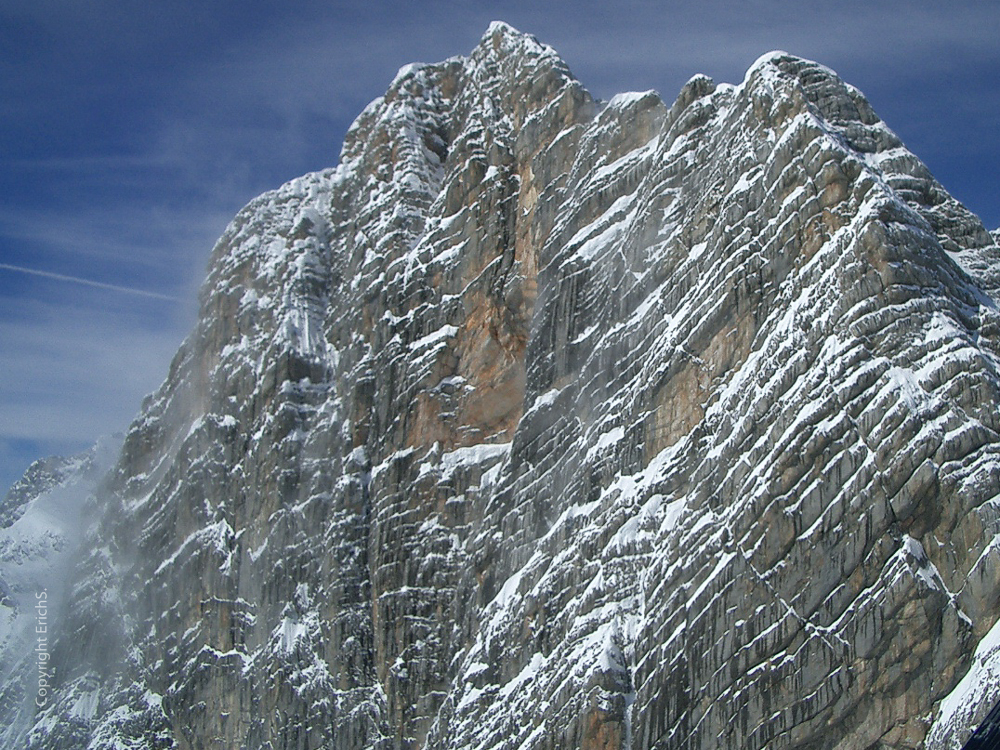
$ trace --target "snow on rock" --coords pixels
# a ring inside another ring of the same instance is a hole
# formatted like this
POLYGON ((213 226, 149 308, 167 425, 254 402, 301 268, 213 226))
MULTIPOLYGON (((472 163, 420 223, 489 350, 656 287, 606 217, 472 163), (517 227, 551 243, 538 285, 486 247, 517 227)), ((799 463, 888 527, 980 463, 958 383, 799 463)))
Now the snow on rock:
MULTIPOLYGON (((48 702, 55 682, 55 664, 52 660, 56 636, 65 633, 67 587, 70 583, 72 563, 87 522, 87 508, 102 476, 108 469, 121 443, 115 439, 104 439, 87 452, 69 458, 53 457, 35 462, 8 492, 0 508, 0 611, 0 704, 5 707, 5 720, 0 735, 0 744, 6 747, 22 747, 33 724, 37 701, 48 702)), ((93 692, 75 701, 70 715, 91 718, 97 709, 93 692)))

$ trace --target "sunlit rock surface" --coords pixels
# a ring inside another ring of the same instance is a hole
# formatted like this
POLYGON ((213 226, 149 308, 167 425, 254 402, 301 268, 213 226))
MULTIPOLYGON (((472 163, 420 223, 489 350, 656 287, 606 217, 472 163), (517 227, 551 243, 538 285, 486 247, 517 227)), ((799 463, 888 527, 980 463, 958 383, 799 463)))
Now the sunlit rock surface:
POLYGON ((131 428, 94 512, 53 656, 59 687, 30 730, 32 748, 855 748, 958 748, 1000 694, 1000 413, 1000 269, 996 237, 949 195, 876 115, 863 96, 824 67, 779 52, 763 56, 736 87, 693 77, 672 105, 647 91, 596 103, 552 50, 503 24, 493 24, 470 56, 404 68, 348 131, 339 167, 303 177, 253 201, 237 215, 214 251, 198 324, 131 428))

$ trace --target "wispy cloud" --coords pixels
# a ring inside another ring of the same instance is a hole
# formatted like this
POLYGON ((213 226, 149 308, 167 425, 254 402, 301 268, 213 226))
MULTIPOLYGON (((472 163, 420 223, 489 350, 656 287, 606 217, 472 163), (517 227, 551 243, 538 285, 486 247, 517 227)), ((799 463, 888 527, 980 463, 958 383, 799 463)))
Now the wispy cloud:
POLYGON ((110 304, 105 290, 72 283, 61 294, 44 300, 0 297, 0 307, 7 312, 0 321, 0 381, 0 497, 34 459, 53 454, 69 455, 89 447, 101 436, 125 430, 138 411, 142 398, 164 379, 170 360, 192 323, 192 316, 178 309, 178 304, 153 298, 119 295, 135 301, 127 304, 110 304))
MULTIPOLYGON (((654 78, 680 84, 695 72, 707 73, 718 80, 739 83, 747 66, 763 52, 777 48, 815 59, 855 78, 896 79, 900 76, 920 76, 930 70, 951 67, 964 58, 997 57, 998 9, 991 3, 932 3, 919 1, 849 2, 810 4, 759 0, 737 3, 709 0, 697 3, 626 2, 607 14, 593 7, 568 16, 566 24, 553 28, 547 40, 565 55, 580 77, 604 96, 626 87, 644 87, 654 78), (629 76, 641 79, 639 84, 627 84, 629 76)), ((677 91, 672 87, 661 92, 668 98, 677 91)))
POLYGON ((47 299, 2 298, 0 305, 16 313, 0 321, 0 349, 6 353, 0 361, 0 441, 13 461, 20 457, 21 466, 0 466, 0 475, 22 470, 32 456, 23 456, 11 446, 26 446, 43 453, 84 449, 101 435, 124 430, 137 412, 142 397, 155 388, 165 376, 171 358, 191 324, 191 316, 177 309, 177 304, 146 296, 128 304, 109 304, 104 289, 73 284, 73 292, 47 299))
MULTIPOLYGON (((171 285, 180 266, 197 265, 197 272, 201 274, 210 249, 225 227, 233 212, 208 204, 173 207, 141 202, 137 197, 130 205, 123 196, 116 196, 97 206, 46 206, 18 209, 0 207, 0 243, 6 245, 6 259, 11 260, 19 248, 31 247, 30 254, 42 253, 50 257, 59 257, 63 263, 73 263, 82 268, 111 264, 117 266, 119 274, 133 267, 159 271, 159 284, 171 285)), ((35 265, 22 260, 17 265, 35 265)))
POLYGON ((33 275, 54 280, 71 283, 122 293, 169 301, 182 302, 183 298, 158 292, 146 290, 92 280, 75 276, 28 268, 0 262, 0 269, 33 275))

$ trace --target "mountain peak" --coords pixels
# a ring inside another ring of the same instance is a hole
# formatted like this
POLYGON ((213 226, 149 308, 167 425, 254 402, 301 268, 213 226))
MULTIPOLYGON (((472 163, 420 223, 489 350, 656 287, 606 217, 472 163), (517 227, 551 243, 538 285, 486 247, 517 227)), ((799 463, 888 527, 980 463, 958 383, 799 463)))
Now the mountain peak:
POLYGON ((508 58, 520 59, 523 63, 532 60, 545 60, 547 65, 554 65, 563 69, 568 73, 568 68, 565 63, 554 49, 540 42, 535 36, 522 32, 502 21, 492 21, 472 53, 472 60, 483 59, 498 60, 508 58))
POLYGON ((775 66, 783 59, 796 59, 803 60, 783 50, 775 49, 762 54, 749 66, 746 76, 747 76, 760 69, 769 66, 775 66))
POLYGON ((495 20, 490 23, 480 40, 479 45, 490 44, 496 46, 526 46, 551 49, 539 42, 535 36, 521 31, 503 21, 495 20))
POLYGON ((527 37, 528 35, 518 30, 506 22, 501 20, 495 20, 490 22, 487 29, 483 35, 482 39, 492 38, 495 35, 508 36, 527 37))

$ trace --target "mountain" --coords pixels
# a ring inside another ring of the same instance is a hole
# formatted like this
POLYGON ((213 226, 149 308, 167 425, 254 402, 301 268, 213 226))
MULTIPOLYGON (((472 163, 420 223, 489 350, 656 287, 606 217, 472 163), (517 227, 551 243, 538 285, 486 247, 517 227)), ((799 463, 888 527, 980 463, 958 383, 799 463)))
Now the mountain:
POLYGON ((54 682, 49 656, 52 644, 50 627, 55 627, 72 573, 70 563, 80 542, 83 519, 94 512, 99 482, 116 458, 120 442, 105 439, 88 451, 71 458, 53 457, 36 461, 0 502, 0 713, 4 718, 0 732, 0 746, 12 748, 24 747, 27 732, 34 722, 35 700, 43 702, 54 682))
POLYGON ((145 402, 94 502, 51 651, 56 685, 29 730, 31 748, 344 748, 959 748, 1000 697, 1000 313, 1000 248, 978 219, 947 194, 853 88, 821 65, 778 52, 762 56, 735 87, 694 76, 671 105, 650 91, 595 102, 552 49, 497 22, 468 57, 406 67, 349 128, 338 167, 306 175, 254 200, 237 215, 214 249, 196 328, 178 351, 163 386, 145 402))

